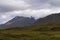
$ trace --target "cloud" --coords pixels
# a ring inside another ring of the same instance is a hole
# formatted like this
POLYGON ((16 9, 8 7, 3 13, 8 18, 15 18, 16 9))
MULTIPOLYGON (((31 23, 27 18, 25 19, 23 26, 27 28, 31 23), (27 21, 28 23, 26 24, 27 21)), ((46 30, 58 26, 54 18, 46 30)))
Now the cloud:
POLYGON ((44 17, 53 13, 57 13, 60 12, 60 0, 0 0, 0 23, 4 23, 12 19, 13 17, 18 16, 23 16, 28 17, 32 16, 36 18, 36 19, 42 17, 44 17))
POLYGON ((56 7, 60 7, 60 0, 51 0, 50 3, 52 6, 56 7))
POLYGON ((31 5, 29 5, 25 2, 21 0, 20 1, 12 0, 0 0, 0 12, 7 12, 17 10, 22 10, 26 9, 31 5))
POLYGON ((33 9, 40 9, 49 7, 51 5, 47 2, 49 2, 49 0, 23 0, 26 2, 30 5, 31 5, 30 8, 33 9))
POLYGON ((58 0, 0 0, 0 12, 8 12, 20 10, 33 9, 35 10, 49 8, 47 9, 51 8, 49 9, 53 8, 57 8, 55 7, 60 6, 59 3, 60 5, 60 1, 58 0))

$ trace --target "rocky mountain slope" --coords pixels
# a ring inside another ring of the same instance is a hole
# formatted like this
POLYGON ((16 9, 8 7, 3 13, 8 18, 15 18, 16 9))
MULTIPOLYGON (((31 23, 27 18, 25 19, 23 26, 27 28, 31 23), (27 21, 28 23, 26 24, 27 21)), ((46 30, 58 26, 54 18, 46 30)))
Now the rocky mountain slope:
POLYGON ((32 25, 35 21, 35 20, 32 16, 31 18, 27 17, 24 17, 16 16, 16 17, 6 23, 2 25, 0 25, 0 28, 7 28, 18 27, 22 27, 32 25))

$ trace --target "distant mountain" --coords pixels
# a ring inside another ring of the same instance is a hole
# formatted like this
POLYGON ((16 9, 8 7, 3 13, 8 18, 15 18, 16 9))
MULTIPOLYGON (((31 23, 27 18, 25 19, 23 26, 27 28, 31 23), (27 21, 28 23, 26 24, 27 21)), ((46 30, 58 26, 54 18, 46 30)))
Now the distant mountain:
POLYGON ((52 14, 47 16, 43 18, 38 19, 36 22, 39 23, 51 22, 56 22, 60 21, 60 13, 55 13, 57 14, 52 14))
POLYGON ((24 28, 22 29, 29 30, 60 30, 60 13, 55 13, 57 14, 52 14, 47 16, 43 18, 40 18, 35 21, 35 20, 32 16, 31 18, 27 17, 21 17, 17 16, 3 25, 0 27, 5 28, 19 27, 17 28, 22 27, 24 28), (25 26, 27 27, 24 27, 25 26))
POLYGON ((31 18, 27 17, 24 17, 16 16, 16 17, 6 23, 2 25, 0 25, 1 27, 0 28, 6 28, 17 27, 21 27, 28 26, 34 23, 35 21, 35 20, 32 16, 31 18))
POLYGON ((28 17, 19 17, 18 15, 17 17, 14 18, 5 24, 5 25, 9 25, 6 27, 4 26, 5 28, 10 27, 10 28, 7 29, 4 29, 4 30, 0 30, 0 39, 3 40, 7 39, 7 40, 24 40, 25 39, 25 40, 60 40, 60 13, 59 14, 51 14, 51 15, 49 15, 43 18, 40 18, 36 22, 34 22, 35 21, 34 18, 28 18, 28 17), (26 26, 25 24, 27 24, 31 26, 26 26), (20 26, 26 26, 26 27, 20 27, 20 26), (15 28, 12 28, 13 25, 15 28), (30 23, 34 25, 30 25, 30 23), (27 22, 25 23, 25 22, 27 22), (20 24, 22 24, 20 25, 20 24), (34 24, 33 24, 34 23, 34 24), (19 26, 19 27, 18 26, 19 26), (20 28, 19 28, 20 27, 20 28))
POLYGON ((60 30, 60 13, 55 13, 57 14, 52 14, 47 16, 43 18, 39 18, 34 24, 24 29, 27 30, 25 29, 30 30, 37 30, 41 31, 44 30, 42 31, 53 30, 57 30, 55 31, 60 30))

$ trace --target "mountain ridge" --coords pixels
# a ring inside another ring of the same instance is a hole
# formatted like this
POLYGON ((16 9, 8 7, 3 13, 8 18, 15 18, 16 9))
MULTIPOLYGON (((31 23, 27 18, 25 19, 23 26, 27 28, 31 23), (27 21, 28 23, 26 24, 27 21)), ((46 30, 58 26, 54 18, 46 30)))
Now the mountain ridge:
POLYGON ((17 16, 16 17, 10 20, 6 23, 2 25, 1 24, 0 27, 2 26, 4 29, 5 27, 8 28, 11 27, 9 28, 14 27, 22 27, 32 25, 35 21, 35 20, 32 16, 31 18, 29 17, 17 16))

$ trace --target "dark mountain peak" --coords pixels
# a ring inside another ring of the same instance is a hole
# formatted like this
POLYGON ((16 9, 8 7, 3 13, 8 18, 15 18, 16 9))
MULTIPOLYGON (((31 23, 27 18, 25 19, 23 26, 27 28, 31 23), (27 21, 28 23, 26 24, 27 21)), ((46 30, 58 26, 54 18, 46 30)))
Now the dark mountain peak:
POLYGON ((35 18, 31 16, 31 19, 35 19, 35 18))
POLYGON ((11 22, 12 23, 18 21, 20 21, 24 19, 27 19, 29 17, 17 16, 7 22, 6 24, 10 23, 11 22))
POLYGON ((15 17, 7 22, 8 23, 3 24, 0 28, 3 28, 1 27, 6 28, 18 27, 22 27, 32 25, 35 21, 36 20, 32 17, 25 17, 21 16, 17 16, 15 17))
POLYGON ((21 18, 29 18, 29 17, 17 16, 13 18, 16 18, 14 19, 21 18))
POLYGON ((52 14, 45 17, 60 17, 60 13, 55 13, 57 14, 52 14))
POLYGON ((27 18, 29 17, 18 16, 15 17, 11 20, 15 19, 13 20, 22 19, 27 18))
POLYGON ((60 19, 60 13, 55 13, 57 14, 52 14, 47 16, 43 18, 39 18, 37 21, 38 23, 41 22, 39 23, 48 22, 59 21, 60 19))
POLYGON ((13 19, 24 18, 22 16, 20 17, 21 16, 17 16, 13 18, 13 19))

